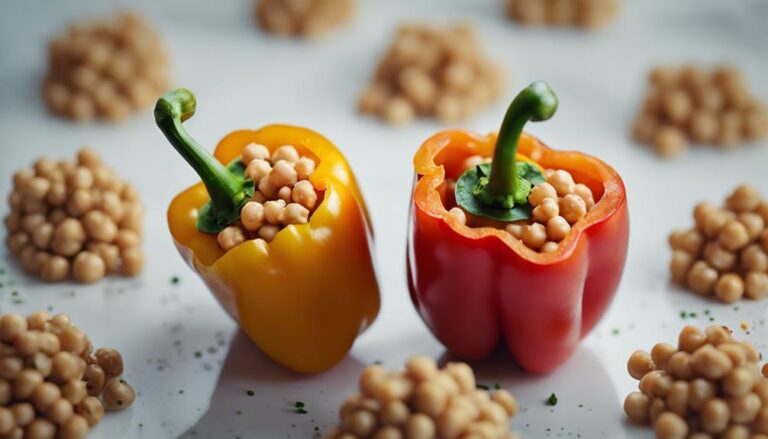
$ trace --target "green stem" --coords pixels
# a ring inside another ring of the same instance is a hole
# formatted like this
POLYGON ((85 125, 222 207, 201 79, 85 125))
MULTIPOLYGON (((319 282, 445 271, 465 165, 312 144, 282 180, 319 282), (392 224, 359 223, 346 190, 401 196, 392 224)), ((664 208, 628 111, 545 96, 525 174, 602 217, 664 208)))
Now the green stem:
POLYGON ((525 124, 529 121, 541 121, 549 119, 556 111, 558 104, 557 97, 548 84, 542 81, 536 81, 520 92, 509 106, 499 132, 495 147, 491 170, 488 183, 484 189, 488 199, 513 195, 517 188, 518 182, 517 169, 515 165, 519 139, 525 124))
POLYGON ((241 180, 223 165, 209 152, 191 137, 181 124, 195 114, 196 102, 194 94, 185 88, 181 88, 164 95, 157 101, 154 112, 155 120, 157 125, 180 155, 192 166, 203 182, 210 196, 212 205, 217 211, 224 212, 239 209, 243 200, 247 195, 241 180))

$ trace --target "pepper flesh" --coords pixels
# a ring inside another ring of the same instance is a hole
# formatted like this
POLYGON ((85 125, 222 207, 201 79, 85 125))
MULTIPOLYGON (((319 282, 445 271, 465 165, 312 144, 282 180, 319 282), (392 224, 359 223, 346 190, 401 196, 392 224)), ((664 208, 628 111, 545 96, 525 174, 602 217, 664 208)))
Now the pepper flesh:
POLYGON ((269 357, 288 368, 303 373, 313 373, 329 369, 343 359, 351 348, 356 337, 375 320, 380 306, 379 290, 373 263, 373 234, 364 200, 349 165, 338 149, 324 137, 308 129, 282 125, 271 125, 256 131, 236 131, 223 138, 213 155, 224 165, 239 157, 249 143, 263 144, 273 151, 284 144, 295 145, 301 154, 320 162, 309 179, 315 189, 324 192, 308 224, 288 225, 268 244, 255 240, 248 240, 225 253, 218 245, 216 235, 202 233, 195 228, 197 212, 209 199, 205 186, 200 182, 176 196, 169 207, 167 217, 171 233, 181 255, 202 278, 225 309, 259 348, 269 357))
POLYGON ((558 367, 572 355, 580 339, 587 335, 607 309, 619 284, 626 257, 629 227, 625 188, 619 175, 610 166, 595 158, 581 153, 553 151, 534 138, 523 134, 517 150, 543 167, 568 170, 576 180, 589 186, 598 201, 585 217, 578 221, 554 253, 540 253, 532 250, 505 231, 490 227, 470 228, 449 215, 444 202, 453 196, 446 190, 445 177, 458 178, 460 162, 471 155, 492 156, 497 135, 481 136, 463 131, 447 131, 436 134, 424 143, 413 158, 416 175, 409 224, 407 262, 410 296, 417 310, 436 337, 452 352, 467 359, 476 360, 489 356, 502 341, 521 367, 534 372, 548 372, 558 367))

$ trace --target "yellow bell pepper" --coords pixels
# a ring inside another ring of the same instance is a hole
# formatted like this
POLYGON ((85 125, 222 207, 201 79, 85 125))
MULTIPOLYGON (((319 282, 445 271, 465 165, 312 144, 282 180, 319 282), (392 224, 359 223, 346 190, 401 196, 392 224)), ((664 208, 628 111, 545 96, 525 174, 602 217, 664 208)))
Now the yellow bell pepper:
POLYGON ((319 134, 308 129, 283 125, 271 125, 256 131, 236 131, 223 138, 212 157, 181 128, 181 122, 194 114, 195 101, 191 92, 181 89, 160 98, 155 109, 155 117, 158 125, 172 144, 195 169, 203 181, 182 192, 170 204, 167 217, 170 230, 179 252, 193 269, 197 271, 224 308, 263 352, 279 364, 301 373, 313 373, 331 368, 345 357, 357 336, 375 320, 380 306, 380 297, 373 261, 373 234, 364 200, 346 159, 332 143, 319 134), (215 234, 200 231, 200 215, 216 213, 217 219, 228 218, 220 226, 236 221, 239 210, 253 192, 253 181, 233 171, 244 148, 251 143, 263 144, 271 151, 286 144, 295 146, 301 155, 314 158, 319 164, 309 180, 322 195, 307 224, 289 225, 280 231, 270 243, 259 240, 248 240, 227 251, 220 249, 215 234))

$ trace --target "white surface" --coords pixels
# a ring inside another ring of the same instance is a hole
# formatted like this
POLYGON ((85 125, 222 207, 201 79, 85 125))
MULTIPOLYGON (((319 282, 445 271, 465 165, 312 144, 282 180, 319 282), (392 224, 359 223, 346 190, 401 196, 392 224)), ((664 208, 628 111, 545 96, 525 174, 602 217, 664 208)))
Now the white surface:
POLYGON ((318 42, 295 42, 266 37, 251 25, 249 2, 120 1, 3 2, 0 17, 0 194, 8 194, 12 172, 43 154, 67 158, 81 145, 91 145, 139 188, 146 206, 146 270, 138 279, 114 279, 92 286, 44 285, 25 277, 6 256, 0 262, 7 274, 0 276, 0 310, 25 312, 48 307, 71 314, 75 322, 91 334, 95 344, 120 348, 127 362, 127 378, 141 394, 134 406, 126 412, 108 415, 89 437, 164 438, 185 435, 192 438, 309 438, 336 420, 336 407, 354 387, 359 369, 376 360, 398 367, 410 354, 425 353, 439 358, 445 352, 420 321, 409 300, 404 275, 405 227, 412 173, 411 156, 420 143, 443 126, 423 121, 397 130, 355 114, 353 105, 398 22, 407 18, 446 20, 468 18, 479 25, 489 54, 504 61, 514 81, 501 102, 460 126, 485 132, 498 128, 507 100, 534 79, 547 79, 560 96, 561 106, 553 120, 528 127, 553 147, 591 152, 618 168, 628 186, 631 217, 631 240, 626 272, 616 299, 603 321, 562 368, 549 376, 526 376, 506 357, 478 365, 479 382, 499 383, 513 392, 524 408, 512 423, 525 437, 648 438, 650 431, 627 426, 620 404, 635 384, 625 372, 625 360, 634 349, 648 349, 658 341, 673 341, 684 323, 708 324, 702 310, 709 309, 716 322, 737 327, 743 320, 755 326, 748 337, 764 351, 766 302, 739 302, 739 309, 703 300, 668 284, 666 235, 671 228, 690 226, 690 206, 699 199, 718 201, 735 185, 746 180, 768 191, 765 144, 729 152, 696 149, 678 161, 663 162, 628 140, 628 126, 645 87, 645 71, 659 61, 735 61, 743 70, 753 91, 768 98, 768 83, 757 81, 768 76, 764 18, 749 16, 744 2, 711 0, 627 1, 616 23, 596 33, 521 28, 505 20, 497 0, 363 1, 356 22, 318 42), (121 4, 134 6, 153 18, 171 49, 178 84, 192 89, 198 97, 198 113, 186 126, 197 139, 212 148, 228 131, 280 122, 307 126, 327 136, 346 153, 363 187, 377 231, 377 259, 384 303, 377 322, 360 338, 348 358, 332 371, 315 376, 297 376, 270 363, 236 328, 196 276, 182 263, 171 242, 163 215, 171 197, 194 181, 194 174, 164 140, 147 111, 121 125, 78 125, 48 117, 39 95, 47 39, 64 28, 70 20, 114 11, 121 4), (294 400, 305 401, 309 413, 302 416, 291 411, 294 400), (561 402, 552 409, 543 403, 552 391, 561 402), (680 310, 698 312, 698 318, 682 321, 680 310), (15 303, 9 293, 15 287, 24 303, 15 303), (172 275, 181 275, 179 286, 169 283, 172 275))

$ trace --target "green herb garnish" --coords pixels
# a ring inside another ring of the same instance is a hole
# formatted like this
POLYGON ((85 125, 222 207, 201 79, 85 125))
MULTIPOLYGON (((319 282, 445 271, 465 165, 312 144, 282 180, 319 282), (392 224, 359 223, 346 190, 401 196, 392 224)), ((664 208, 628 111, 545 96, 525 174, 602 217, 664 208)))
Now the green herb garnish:
POLYGON ((558 402, 558 399, 555 393, 552 393, 549 397, 546 402, 547 405, 552 406, 556 406, 558 402))

